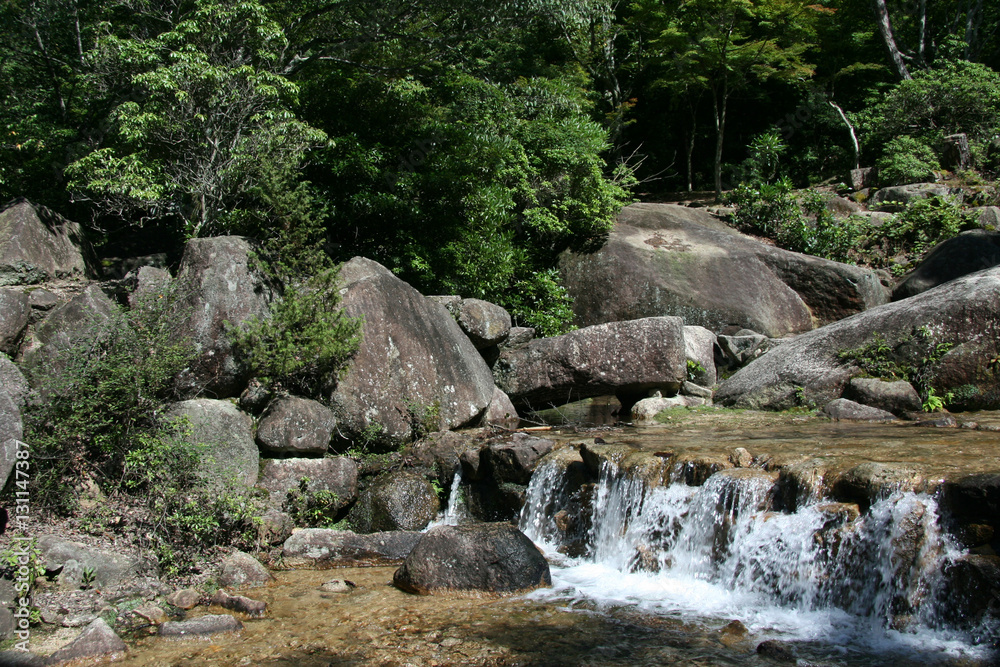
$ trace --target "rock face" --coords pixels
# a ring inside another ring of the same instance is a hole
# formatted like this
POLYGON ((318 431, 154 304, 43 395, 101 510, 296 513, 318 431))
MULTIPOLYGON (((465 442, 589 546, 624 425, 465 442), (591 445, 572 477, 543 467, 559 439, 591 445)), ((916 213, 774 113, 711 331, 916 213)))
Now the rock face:
POLYGON ((47 571, 59 574, 60 585, 67 589, 79 588, 85 571, 92 572, 94 586, 99 589, 106 590, 120 585, 134 578, 152 573, 152 562, 142 561, 105 551, 94 549, 78 543, 64 540, 52 535, 45 535, 38 539, 38 547, 47 571))
POLYGON ((375 565, 401 562, 424 534, 410 531, 381 532, 363 535, 352 532, 318 528, 300 530, 287 539, 283 546, 283 556, 286 562, 293 565, 302 564, 314 567, 319 566, 352 565, 375 565))
POLYGON ((81 279, 96 275, 87 264, 81 249, 85 244, 81 228, 77 223, 68 221, 46 209, 22 200, 0 212, 0 285, 36 284, 46 280, 69 278, 81 279))
POLYGON ((90 285, 73 299, 52 311, 35 333, 35 339, 24 356, 24 366, 33 386, 37 388, 48 378, 59 378, 75 356, 74 346, 84 344, 99 335, 103 326, 109 322, 116 307, 97 285, 90 285))
POLYGON ((317 459, 298 458, 269 460, 264 463, 258 485, 270 493, 270 505, 277 508, 282 508, 290 491, 299 488, 301 480, 308 479, 307 488, 311 494, 322 490, 336 495, 334 511, 340 510, 354 501, 357 495, 358 470, 354 461, 346 457, 317 459))
POLYGON ((624 209, 605 246, 595 254, 565 253, 559 261, 563 279, 574 301, 576 323, 582 326, 654 316, 670 315, 682 317, 688 325, 699 325, 716 332, 733 325, 776 337, 801 332, 885 302, 888 295, 874 272, 769 247, 736 232, 706 212, 667 204, 634 204, 624 209))
POLYGON ((259 445, 266 451, 281 454, 306 455, 316 455, 321 456, 327 451, 333 431, 336 427, 336 421, 331 410, 317 401, 293 396, 285 396, 272 401, 262 416, 258 428, 256 438, 259 445))
POLYGON ((219 398, 237 396, 245 387, 248 377, 235 358, 230 340, 226 333, 226 324, 239 327, 253 317, 262 318, 267 317, 271 293, 261 277, 250 265, 251 244, 241 237, 224 237, 193 239, 186 244, 176 280, 180 296, 176 311, 179 321, 176 336, 192 341, 199 355, 177 380, 177 387, 182 396, 190 397, 202 393, 219 398))
POLYGON ((348 521, 357 532, 366 533, 401 530, 406 531, 423 529, 435 518, 440 507, 439 499, 430 483, 420 475, 407 471, 392 471, 381 475, 373 481, 370 487, 361 493, 357 502, 348 515, 348 521))
POLYGON ((252 435, 252 418, 239 411, 231 402, 212 399, 193 399, 173 404, 164 411, 163 418, 168 421, 179 420, 180 433, 190 443, 204 447, 202 458, 205 471, 218 480, 232 479, 249 487, 257 482, 259 462, 259 452, 252 435))
POLYGON ((425 595, 439 592, 462 591, 496 594, 514 594, 552 585, 549 567, 541 551, 522 533, 508 523, 468 524, 460 526, 438 526, 427 532, 395 573, 393 579, 394 585, 406 591, 425 595))
POLYGON ((479 351, 491 346, 501 344, 506 341, 511 329, 511 317, 508 311, 498 305, 478 299, 469 298, 461 300, 449 307, 459 325, 479 351))
POLYGON ((0 288, 0 351, 15 357, 20 342, 29 321, 30 308, 27 294, 18 289, 0 288))
POLYGON ((597 325, 559 336, 534 340, 522 347, 504 350, 495 368, 497 384, 517 406, 547 407, 599 395, 614 394, 629 407, 654 388, 675 394, 686 377, 686 358, 682 319, 675 317, 652 317, 643 319, 597 325))
POLYGON ((465 497, 469 512, 478 519, 486 521, 510 521, 516 519, 524 503, 528 483, 541 458, 551 451, 555 445, 554 441, 518 432, 502 438, 476 449, 467 449, 461 456, 463 486, 467 492, 465 497))
POLYGON ((21 413, 19 408, 4 389, 0 386, 0 488, 4 487, 16 463, 17 442, 23 438, 23 423, 21 413))
POLYGON ((837 356, 842 351, 860 349, 872 343, 876 334, 882 336, 902 362, 917 364, 928 354, 928 348, 943 343, 955 344, 932 368, 934 386, 939 393, 955 390, 957 404, 967 408, 993 409, 1000 406, 1000 390, 991 363, 1000 353, 1000 267, 962 277, 906 300, 884 305, 800 336, 767 353, 728 379, 715 394, 715 401, 728 406, 761 409, 785 409, 807 401, 822 405, 841 396, 850 378, 861 374, 861 370, 837 356), (930 338, 921 341, 921 332, 925 332, 930 338))
POLYGON ((0 392, 6 392, 14 404, 20 408, 25 405, 30 389, 28 382, 17 366, 8 358, 4 354, 0 354, 0 392))
POLYGON ((443 305, 425 297, 376 262, 356 257, 341 267, 343 307, 347 315, 364 317, 363 338, 358 351, 330 396, 330 403, 338 422, 340 432, 352 440, 362 435, 384 446, 395 446, 409 441, 414 432, 456 428, 477 422, 492 400, 494 385, 489 367, 443 305))
POLYGON ((695 362, 700 368, 689 369, 693 375, 693 380, 700 385, 710 387, 716 384, 717 378, 717 372, 715 360, 715 350, 717 343, 716 335, 703 327, 690 325, 684 327, 685 352, 687 361, 695 362))
POLYGON ((934 247, 921 262, 918 267, 903 277, 891 294, 894 301, 910 297, 967 274, 1000 265, 1000 233, 981 230, 974 230, 965 232, 934 247))

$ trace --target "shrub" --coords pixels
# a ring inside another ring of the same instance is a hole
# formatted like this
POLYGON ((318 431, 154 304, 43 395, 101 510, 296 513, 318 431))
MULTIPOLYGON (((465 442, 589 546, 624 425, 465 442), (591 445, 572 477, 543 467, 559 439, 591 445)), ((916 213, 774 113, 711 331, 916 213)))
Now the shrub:
POLYGON ((886 144, 882 156, 876 163, 878 178, 883 185, 901 185, 932 180, 934 176, 934 171, 941 169, 935 153, 933 149, 913 137, 904 135, 894 138, 886 144))
POLYGON ((919 255, 937 244, 955 236, 963 230, 975 228, 976 224, 972 215, 964 211, 950 199, 933 196, 928 198, 914 202, 896 216, 886 233, 892 254, 904 253, 919 255))

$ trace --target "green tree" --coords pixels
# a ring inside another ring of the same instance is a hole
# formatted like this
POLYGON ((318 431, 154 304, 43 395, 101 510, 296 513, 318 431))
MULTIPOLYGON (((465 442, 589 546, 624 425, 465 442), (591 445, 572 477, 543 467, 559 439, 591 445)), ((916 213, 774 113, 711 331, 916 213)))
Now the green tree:
POLYGON ((804 81, 813 75, 813 67, 804 59, 814 37, 817 20, 830 12, 818 4, 808 4, 803 0, 767 0, 763 2, 744 0, 678 0, 659 14, 662 24, 654 43, 659 57, 685 87, 700 87, 708 91, 712 102, 712 119, 715 131, 714 182, 717 198, 721 197, 723 148, 731 96, 753 84, 776 79, 804 81))
MULTIPOLYGON (((280 25, 269 18, 263 5, 249 0, 199 0, 168 29, 151 38, 117 35, 109 31, 98 39, 93 58, 125 61, 126 69, 138 70, 131 78, 131 95, 110 112, 111 130, 101 146, 69 165, 70 187, 90 199, 105 213, 129 217, 141 224, 146 219, 172 219, 179 222, 190 237, 232 232, 257 232, 265 222, 259 219, 261 189, 295 188, 294 168, 302 163, 309 149, 325 144, 326 136, 295 117, 298 87, 281 74, 281 57, 289 44, 280 25)), ((99 71, 118 69, 104 66, 99 71)))

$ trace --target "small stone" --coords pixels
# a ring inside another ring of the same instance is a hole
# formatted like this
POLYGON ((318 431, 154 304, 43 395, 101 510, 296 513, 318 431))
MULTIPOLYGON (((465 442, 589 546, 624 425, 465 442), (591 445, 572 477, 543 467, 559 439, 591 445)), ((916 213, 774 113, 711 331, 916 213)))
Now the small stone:
POLYGON ((133 613, 141 617, 154 624, 158 624, 166 620, 167 617, 163 609, 157 605, 150 602, 147 602, 134 609, 133 613))
POLYGON ((261 563, 248 554, 238 551, 232 554, 223 562, 221 572, 219 576, 219 584, 234 589, 259 587, 273 581, 274 577, 261 563))
POLYGON ((741 642, 747 638, 749 632, 745 625, 740 620, 733 620, 725 626, 719 631, 719 640, 724 646, 731 647, 741 642))
POLYGON ((232 595, 221 589, 216 592, 211 601, 211 604, 219 606, 229 610, 255 617, 260 617, 265 614, 267 606, 265 602, 252 599, 244 596, 232 595))
POLYGON ((166 597, 166 601, 170 604, 181 609, 188 610, 194 608, 199 602, 201 598, 201 592, 195 589, 189 588, 178 590, 166 597))
POLYGON ((321 585, 320 589, 326 592, 337 593, 350 593, 356 586, 353 582, 346 580, 333 579, 321 585))
POLYGON ((159 632, 161 636, 181 639, 208 636, 216 634, 241 630, 244 626, 240 621, 231 615, 223 614, 219 615, 207 615, 184 621, 168 621, 162 624, 159 632))
POLYGON ((736 468, 747 468, 752 466, 754 458, 752 454, 745 448, 740 447, 733 450, 729 457, 730 463, 731 461, 736 468))

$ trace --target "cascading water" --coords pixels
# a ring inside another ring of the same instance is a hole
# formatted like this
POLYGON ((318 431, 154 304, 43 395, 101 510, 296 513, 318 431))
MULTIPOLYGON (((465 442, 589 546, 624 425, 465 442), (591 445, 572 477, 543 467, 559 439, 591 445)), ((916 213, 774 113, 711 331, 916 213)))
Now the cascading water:
POLYGON ((563 462, 542 462, 531 481, 520 523, 521 529, 547 552, 553 564, 553 589, 535 594, 600 606, 625 606, 717 627, 737 618, 756 636, 826 646, 829 650, 857 655, 906 651, 944 655, 983 655, 986 649, 972 646, 967 636, 941 622, 942 569, 960 553, 938 526, 936 501, 930 496, 900 491, 879 499, 862 515, 857 507, 811 497, 794 512, 774 511, 772 497, 778 475, 753 468, 730 469, 712 474, 701 487, 679 482, 653 485, 606 459, 591 493, 590 516, 577 522, 587 525, 584 550, 577 558, 566 557, 565 511, 574 503, 566 487, 563 462))
POLYGON ((425 531, 433 527, 443 525, 457 525, 467 518, 467 510, 464 500, 461 486, 462 482, 461 467, 459 466, 456 471, 452 481, 447 505, 444 511, 440 513, 436 519, 425 528, 425 531))

